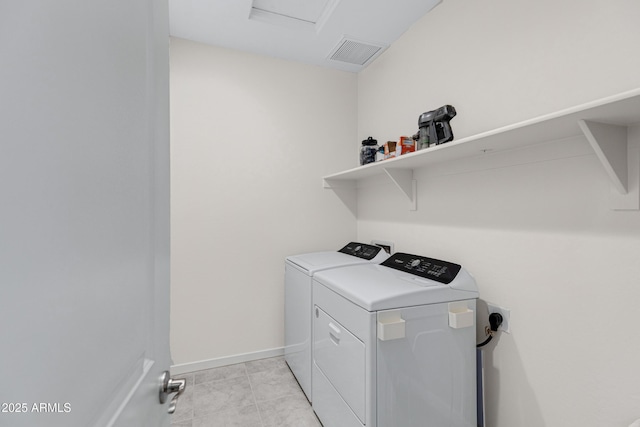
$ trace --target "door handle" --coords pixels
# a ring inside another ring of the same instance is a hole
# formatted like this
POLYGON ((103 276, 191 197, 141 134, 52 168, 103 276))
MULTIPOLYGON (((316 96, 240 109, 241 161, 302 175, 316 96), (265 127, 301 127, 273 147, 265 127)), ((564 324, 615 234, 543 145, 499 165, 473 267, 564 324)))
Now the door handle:
POLYGON ((331 340, 333 341, 335 345, 339 345, 340 340, 341 336, 341 330, 336 326, 332 323, 330 322, 328 326, 329 326, 329 335, 331 340))
POLYGON ((169 371, 164 371, 161 377, 161 382, 159 394, 159 400, 162 405, 166 402, 169 395, 175 393, 175 396, 172 398, 167 411, 169 414, 173 414, 175 412, 178 398, 184 391, 186 387, 186 379, 174 379, 170 377, 169 371))

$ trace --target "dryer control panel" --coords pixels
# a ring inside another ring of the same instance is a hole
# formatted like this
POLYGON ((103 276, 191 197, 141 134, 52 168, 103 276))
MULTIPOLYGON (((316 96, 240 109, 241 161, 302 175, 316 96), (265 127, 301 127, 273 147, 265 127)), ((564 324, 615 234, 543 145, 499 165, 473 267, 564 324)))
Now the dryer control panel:
POLYGON ((381 247, 355 242, 351 242, 337 252, 343 253, 364 259, 368 260, 372 260, 382 249, 381 247))
POLYGON ((421 256, 398 252, 393 255, 382 263, 381 265, 428 279, 440 282, 441 283, 448 284, 452 282, 461 269, 460 265, 444 261, 421 256))

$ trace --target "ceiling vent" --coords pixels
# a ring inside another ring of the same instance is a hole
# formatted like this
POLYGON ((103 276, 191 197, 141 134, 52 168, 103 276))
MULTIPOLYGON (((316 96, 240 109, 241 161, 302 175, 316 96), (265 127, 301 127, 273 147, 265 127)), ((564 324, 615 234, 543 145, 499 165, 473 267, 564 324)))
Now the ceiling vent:
POLYGON ((329 55, 329 60, 339 61, 357 65, 364 65, 371 61, 385 50, 387 46, 383 46, 356 40, 345 36, 329 55))

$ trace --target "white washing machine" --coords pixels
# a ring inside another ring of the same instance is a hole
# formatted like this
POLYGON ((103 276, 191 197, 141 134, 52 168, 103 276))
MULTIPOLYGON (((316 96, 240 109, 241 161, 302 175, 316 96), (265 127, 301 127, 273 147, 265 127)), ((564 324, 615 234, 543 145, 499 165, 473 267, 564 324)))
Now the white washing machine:
POLYGON ((355 242, 351 242, 338 251, 330 251, 302 254, 287 257, 285 261, 285 359, 309 401, 312 401, 312 376, 311 371, 312 357, 311 350, 312 318, 312 278, 316 272, 342 267, 371 263, 379 263, 387 259, 389 255, 381 247, 355 242))
POLYGON ((313 350, 312 383, 313 407, 324 427, 476 427, 476 357, 475 310, 478 293, 475 281, 469 273, 459 265, 416 255, 396 253, 380 265, 363 265, 319 272, 313 277, 313 350))

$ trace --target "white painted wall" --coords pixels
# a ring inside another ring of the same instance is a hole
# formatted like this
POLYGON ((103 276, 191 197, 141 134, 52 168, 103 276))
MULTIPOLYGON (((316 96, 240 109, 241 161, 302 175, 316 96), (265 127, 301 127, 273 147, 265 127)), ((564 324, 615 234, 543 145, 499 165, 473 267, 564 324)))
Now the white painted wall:
MULTIPOLYGON (((640 4, 632 0, 551 1, 491 0, 480 2, 445 0, 358 76, 201 45, 177 39, 172 39, 172 349, 175 364, 188 363, 282 346, 282 259, 287 254, 335 247, 354 236, 357 221, 332 192, 320 188, 320 176, 357 166, 357 141, 372 135, 382 141, 413 133, 420 113, 450 102, 459 113, 452 122, 457 139, 640 87, 639 26, 640 4), (246 255, 258 239, 271 250, 253 259, 246 255)), ((640 295, 640 212, 613 212, 608 205, 609 182, 600 165, 583 137, 548 144, 449 163, 418 172, 418 212, 408 212, 407 204, 389 182, 375 178, 365 183, 358 194, 357 238, 363 241, 378 238, 394 241, 398 250, 421 253, 463 263, 477 278, 483 299, 512 309, 512 335, 503 335, 486 349, 487 423, 490 427, 625 426, 640 416, 638 306, 640 295)), ((634 142, 640 145, 640 128, 634 127, 634 142)))
MULTIPOLYGON (((511 308, 512 335, 504 334, 486 350, 487 425, 493 427, 593 427, 626 426, 640 416, 640 363, 640 323, 637 316, 640 291, 640 212, 611 212, 608 202, 609 186, 606 175, 583 137, 450 163, 414 173, 418 180, 418 212, 408 212, 407 202, 386 180, 375 178, 364 183, 358 194, 358 240, 380 238, 395 241, 397 250, 419 253, 462 263, 477 277, 482 299, 511 308)), ((640 87, 640 56, 635 53, 640 43, 640 3, 635 1, 577 0, 493 0, 481 1, 445 0, 358 76, 358 140, 371 135, 383 141, 416 132, 419 113, 452 103, 459 113, 452 121, 455 137, 460 138, 640 87)), ((633 128, 633 142, 640 145, 640 127, 633 128)))
POLYGON ((175 38, 171 41, 172 277, 171 342, 174 364, 178 365, 283 347, 283 284, 285 255, 337 248, 355 238, 356 226, 354 216, 331 191, 323 189, 321 177, 332 171, 348 168, 357 157, 356 75, 208 46, 175 38))

